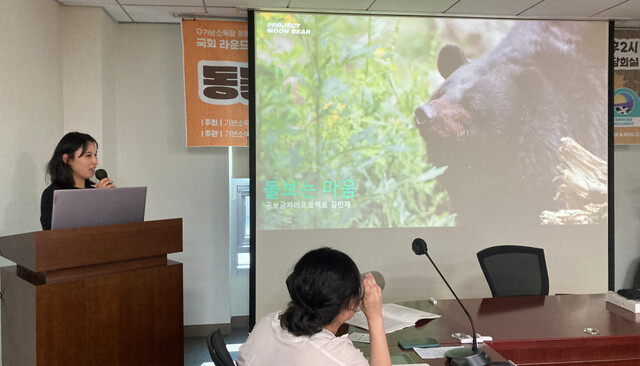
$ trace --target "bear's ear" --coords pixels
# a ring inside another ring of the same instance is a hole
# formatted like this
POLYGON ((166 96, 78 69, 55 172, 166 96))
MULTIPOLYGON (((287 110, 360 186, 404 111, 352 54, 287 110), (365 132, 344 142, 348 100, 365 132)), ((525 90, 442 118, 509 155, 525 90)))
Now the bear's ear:
POLYGON ((541 97, 545 90, 545 78, 541 71, 536 68, 530 67, 522 70, 515 80, 518 89, 529 101, 536 100, 541 97))
POLYGON ((445 79, 447 78, 456 70, 461 66, 467 63, 468 61, 464 52, 459 46, 450 44, 442 47, 439 52, 437 66, 440 73, 445 79))

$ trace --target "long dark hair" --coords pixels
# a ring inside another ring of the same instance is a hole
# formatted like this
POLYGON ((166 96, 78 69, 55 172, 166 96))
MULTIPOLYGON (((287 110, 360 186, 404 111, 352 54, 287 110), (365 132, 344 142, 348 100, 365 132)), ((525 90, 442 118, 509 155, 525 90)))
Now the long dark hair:
MULTIPOLYGON (((53 154, 47 166, 47 174, 50 178, 51 182, 55 185, 63 187, 72 187, 74 183, 73 173, 70 165, 64 162, 63 155, 68 154, 71 159, 75 158, 74 154, 78 149, 82 149, 80 156, 85 154, 89 143, 94 143, 97 149, 98 145, 94 138, 87 134, 76 132, 69 132, 59 142, 55 149, 53 154)), ((85 180, 85 186, 94 184, 89 180, 85 180)))
POLYGON ((282 328, 297 336, 309 336, 319 332, 337 316, 341 310, 347 308, 354 299, 358 300, 361 292, 360 273, 356 265, 350 257, 339 251, 325 247, 309 251, 298 261, 286 282, 291 299, 287 308, 280 317, 280 323, 282 328))

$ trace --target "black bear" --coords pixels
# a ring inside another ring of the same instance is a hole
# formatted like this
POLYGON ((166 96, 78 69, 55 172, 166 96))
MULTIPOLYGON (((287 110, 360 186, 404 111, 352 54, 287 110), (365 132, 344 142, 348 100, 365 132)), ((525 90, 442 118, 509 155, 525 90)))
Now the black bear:
POLYGON ((595 155, 607 160, 607 33, 602 24, 586 22, 554 22, 524 21, 513 26, 502 42, 488 55, 476 60, 468 60, 459 46, 449 45, 442 48, 438 57, 438 68, 445 81, 426 103, 415 109, 415 124, 426 144, 427 160, 437 166, 449 166, 439 180, 449 192, 452 211, 458 214, 458 224, 474 222, 504 224, 506 219, 511 222, 538 224, 541 211, 563 208, 560 202, 553 200, 558 186, 554 181, 561 160, 559 149, 562 137, 570 137, 595 155))

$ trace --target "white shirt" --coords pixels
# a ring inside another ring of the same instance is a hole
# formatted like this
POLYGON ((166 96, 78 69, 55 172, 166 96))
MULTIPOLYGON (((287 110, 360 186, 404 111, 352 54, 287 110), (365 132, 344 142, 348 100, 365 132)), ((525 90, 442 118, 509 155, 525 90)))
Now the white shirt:
POLYGON ((325 329, 311 336, 295 336, 280 326, 279 313, 272 313, 260 320, 256 325, 246 341, 239 349, 238 366, 369 366, 368 362, 360 351, 356 349, 346 335, 339 337, 325 329))

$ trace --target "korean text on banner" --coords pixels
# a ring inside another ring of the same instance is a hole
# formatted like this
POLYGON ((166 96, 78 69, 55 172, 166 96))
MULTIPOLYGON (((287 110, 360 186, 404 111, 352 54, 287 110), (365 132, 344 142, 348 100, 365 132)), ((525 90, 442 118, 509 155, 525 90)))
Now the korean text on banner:
POLYGON ((623 145, 640 144, 640 31, 631 29, 627 30, 616 29, 614 35, 614 56, 613 60, 614 72, 614 112, 614 145, 623 145))
POLYGON ((182 25, 184 64, 186 122, 187 147, 204 146, 248 146, 249 114, 248 104, 249 94, 248 47, 248 30, 247 23, 243 21, 183 20, 182 25))

